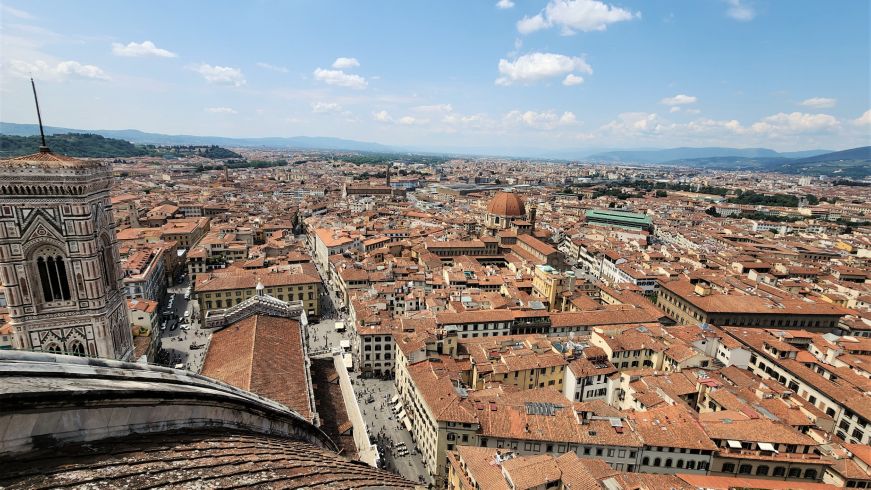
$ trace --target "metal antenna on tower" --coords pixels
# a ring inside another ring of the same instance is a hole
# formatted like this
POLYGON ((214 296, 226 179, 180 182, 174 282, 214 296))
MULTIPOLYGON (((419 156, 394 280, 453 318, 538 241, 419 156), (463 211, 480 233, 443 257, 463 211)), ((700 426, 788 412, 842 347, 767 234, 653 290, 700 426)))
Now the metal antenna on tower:
POLYGON ((41 140, 41 145, 39 148, 40 153, 50 153, 50 150, 47 146, 45 138, 44 130, 41 118, 41 115, 39 107, 37 94, 34 81, 31 76, 31 82, 37 113, 39 125, 41 140))

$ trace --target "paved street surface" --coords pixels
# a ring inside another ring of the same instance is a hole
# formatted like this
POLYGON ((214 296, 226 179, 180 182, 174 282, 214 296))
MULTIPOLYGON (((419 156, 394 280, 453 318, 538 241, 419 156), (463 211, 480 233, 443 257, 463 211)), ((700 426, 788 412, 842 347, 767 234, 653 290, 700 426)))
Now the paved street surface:
MULTIPOLYGON (((391 410, 390 401, 396 393, 393 381, 387 380, 361 378, 357 372, 351 372, 351 377, 359 404, 370 435, 379 447, 384 468, 397 473, 413 481, 417 481, 428 485, 430 481, 428 475, 409 433, 391 410), (407 456, 400 456, 395 445, 404 441, 409 452, 407 456)), ((308 347, 310 355, 317 355, 340 347, 340 340, 351 340, 351 330, 353 326, 347 324, 346 310, 336 296, 331 285, 327 283, 325 271, 318 267, 325 289, 321 297, 321 306, 322 316, 320 321, 309 325, 308 332, 308 347), (335 320, 346 321, 346 331, 341 333, 335 331, 335 320)), ((354 371, 359 368, 355 364, 354 371)))
POLYGON ((184 294, 189 284, 186 282, 167 289, 166 300, 162 303, 160 312, 162 316, 160 323, 161 347, 161 352, 158 357, 158 363, 174 367, 181 363, 184 368, 194 372, 199 372, 202 367, 208 341, 211 333, 200 329, 201 324, 198 305, 194 300, 189 301, 184 299, 184 294), (186 310, 191 312, 187 319, 184 315, 186 310), (173 298, 170 308, 169 297, 173 298), (181 327, 188 325, 187 330, 181 327))
POLYGON ((386 469, 397 472, 406 478, 426 484, 430 483, 429 477, 411 436, 402 423, 392 411, 390 401, 397 393, 392 381, 372 378, 364 379, 355 374, 352 377, 359 403, 371 435, 375 437, 381 453, 383 465, 386 469), (407 456, 400 456, 396 445, 404 441, 409 452, 407 456))

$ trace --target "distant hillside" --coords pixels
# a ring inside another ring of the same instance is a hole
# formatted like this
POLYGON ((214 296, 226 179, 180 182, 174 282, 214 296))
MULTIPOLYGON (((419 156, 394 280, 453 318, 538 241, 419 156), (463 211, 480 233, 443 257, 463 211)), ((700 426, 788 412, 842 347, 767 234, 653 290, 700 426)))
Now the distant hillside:
POLYGON ((696 148, 683 147, 670 149, 652 150, 637 150, 605 152, 588 156, 586 160, 633 163, 661 163, 680 160, 722 157, 742 157, 746 158, 777 157, 782 156, 773 150, 762 148, 748 148, 742 149, 734 148, 708 147, 696 148))
POLYGON ((239 159, 243 158, 242 155, 227 149, 213 145, 206 148, 199 152, 200 156, 207 158, 214 159, 239 159))
POLYGON ((857 148, 823 154, 810 157, 786 161, 772 168, 772 170, 785 173, 808 175, 824 175, 836 177, 862 179, 871 176, 871 146, 857 148))
MULTIPOLYGON (((722 156, 718 157, 684 159, 662 162, 663 165, 677 165, 701 168, 733 170, 739 170, 743 169, 815 176, 822 175, 847 178, 862 179, 871 175, 871 147, 862 147, 842 151, 825 153, 804 158, 786 158, 782 157, 760 158, 722 156)), ((805 152, 794 152, 800 154, 805 152)))
POLYGON ((780 156, 788 158, 804 158, 831 153, 831 150, 805 150, 807 151, 784 152, 780 152, 780 156))
POLYGON ((792 162, 796 164, 805 164, 838 161, 871 161, 871 146, 866 146, 840 151, 827 153, 800 159, 792 162))
MULTIPOLYGON (((57 153, 75 157, 114 158, 120 158, 149 155, 149 151, 123 140, 107 138, 99 135, 91 134, 70 133, 66 134, 50 135, 46 136, 46 143, 51 150, 57 153)), ((40 136, 16 136, 0 135, 0 157, 11 157, 35 153, 39 151, 40 142, 40 136)))
MULTIPOLYGON (((271 147, 305 149, 344 150, 353 151, 386 152, 394 151, 393 148, 380 144, 326 137, 307 137, 303 136, 291 137, 238 138, 186 135, 170 135, 144 132, 137 130, 83 130, 46 126, 46 134, 69 133, 89 133, 96 134, 109 138, 116 138, 139 144, 147 144, 171 146, 176 145, 200 145, 207 146, 214 145, 226 147, 271 147)), ((26 136, 39 134, 39 129, 37 125, 0 122, 0 134, 26 136)))
POLYGON ((764 171, 768 170, 773 166, 790 161, 790 158, 778 157, 747 157, 725 156, 683 159, 679 159, 660 163, 663 165, 688 166, 690 167, 729 170, 757 170, 764 171))
POLYGON ((212 159, 245 159, 242 155, 222 147, 214 145, 204 146, 206 145, 185 145, 163 146, 146 145, 147 148, 166 158, 192 157, 197 156, 212 159))

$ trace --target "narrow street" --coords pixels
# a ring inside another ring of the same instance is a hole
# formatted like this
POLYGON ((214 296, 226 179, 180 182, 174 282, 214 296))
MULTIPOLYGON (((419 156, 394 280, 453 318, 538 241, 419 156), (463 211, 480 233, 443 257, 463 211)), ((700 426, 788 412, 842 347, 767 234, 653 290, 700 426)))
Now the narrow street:
MULTIPOLYGON (((392 381, 373 378, 362 379, 355 365, 351 373, 351 379, 354 386, 356 395, 373 442, 378 445, 383 467, 409 479, 426 485, 430 484, 429 475, 423 463, 410 434, 392 410, 391 401, 397 393, 392 381), (400 455, 400 443, 404 443, 409 454, 400 455)), ((325 272, 318 266, 324 288, 321 294, 321 306, 322 316, 319 322, 309 324, 307 339, 309 354, 314 355, 329 352, 334 348, 339 348, 342 340, 352 340, 353 325, 348 324, 347 315, 332 287, 327 281, 325 272), (334 325, 337 320, 345 321, 346 327, 345 332, 337 332, 334 325)))
POLYGON ((379 447, 383 463, 385 468, 398 473, 411 480, 426 484, 430 483, 429 476, 410 433, 406 429, 392 409, 391 401, 397 393, 392 381, 373 378, 362 379, 359 375, 355 374, 351 376, 356 387, 355 391, 370 433, 379 447), (399 443, 404 443, 409 453, 403 456, 399 454, 399 443))
POLYGON ((198 303, 192 299, 187 301, 184 296, 188 286, 187 281, 167 289, 167 295, 161 310, 160 332, 161 338, 160 342, 161 350, 158 356, 157 362, 174 368, 179 365, 183 368, 197 373, 201 370, 211 332, 201 329, 201 322, 198 303), (185 312, 190 312, 186 317, 185 312))

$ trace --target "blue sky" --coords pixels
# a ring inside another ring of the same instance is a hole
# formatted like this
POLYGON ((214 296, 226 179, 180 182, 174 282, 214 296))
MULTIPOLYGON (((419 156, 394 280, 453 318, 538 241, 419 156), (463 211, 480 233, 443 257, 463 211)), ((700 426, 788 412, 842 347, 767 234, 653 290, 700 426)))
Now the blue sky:
POLYGON ((1 14, 0 119, 6 122, 34 122, 28 76, 36 77, 46 124, 87 129, 137 129, 162 133, 234 136, 331 136, 432 149, 497 148, 624 148, 684 146, 763 146, 780 150, 819 148, 839 149, 871 144, 871 52, 871 1, 836 2, 792 0, 681 0, 601 2, 594 0, 383 1, 150 1, 144 2, 3 0, 1 14))

